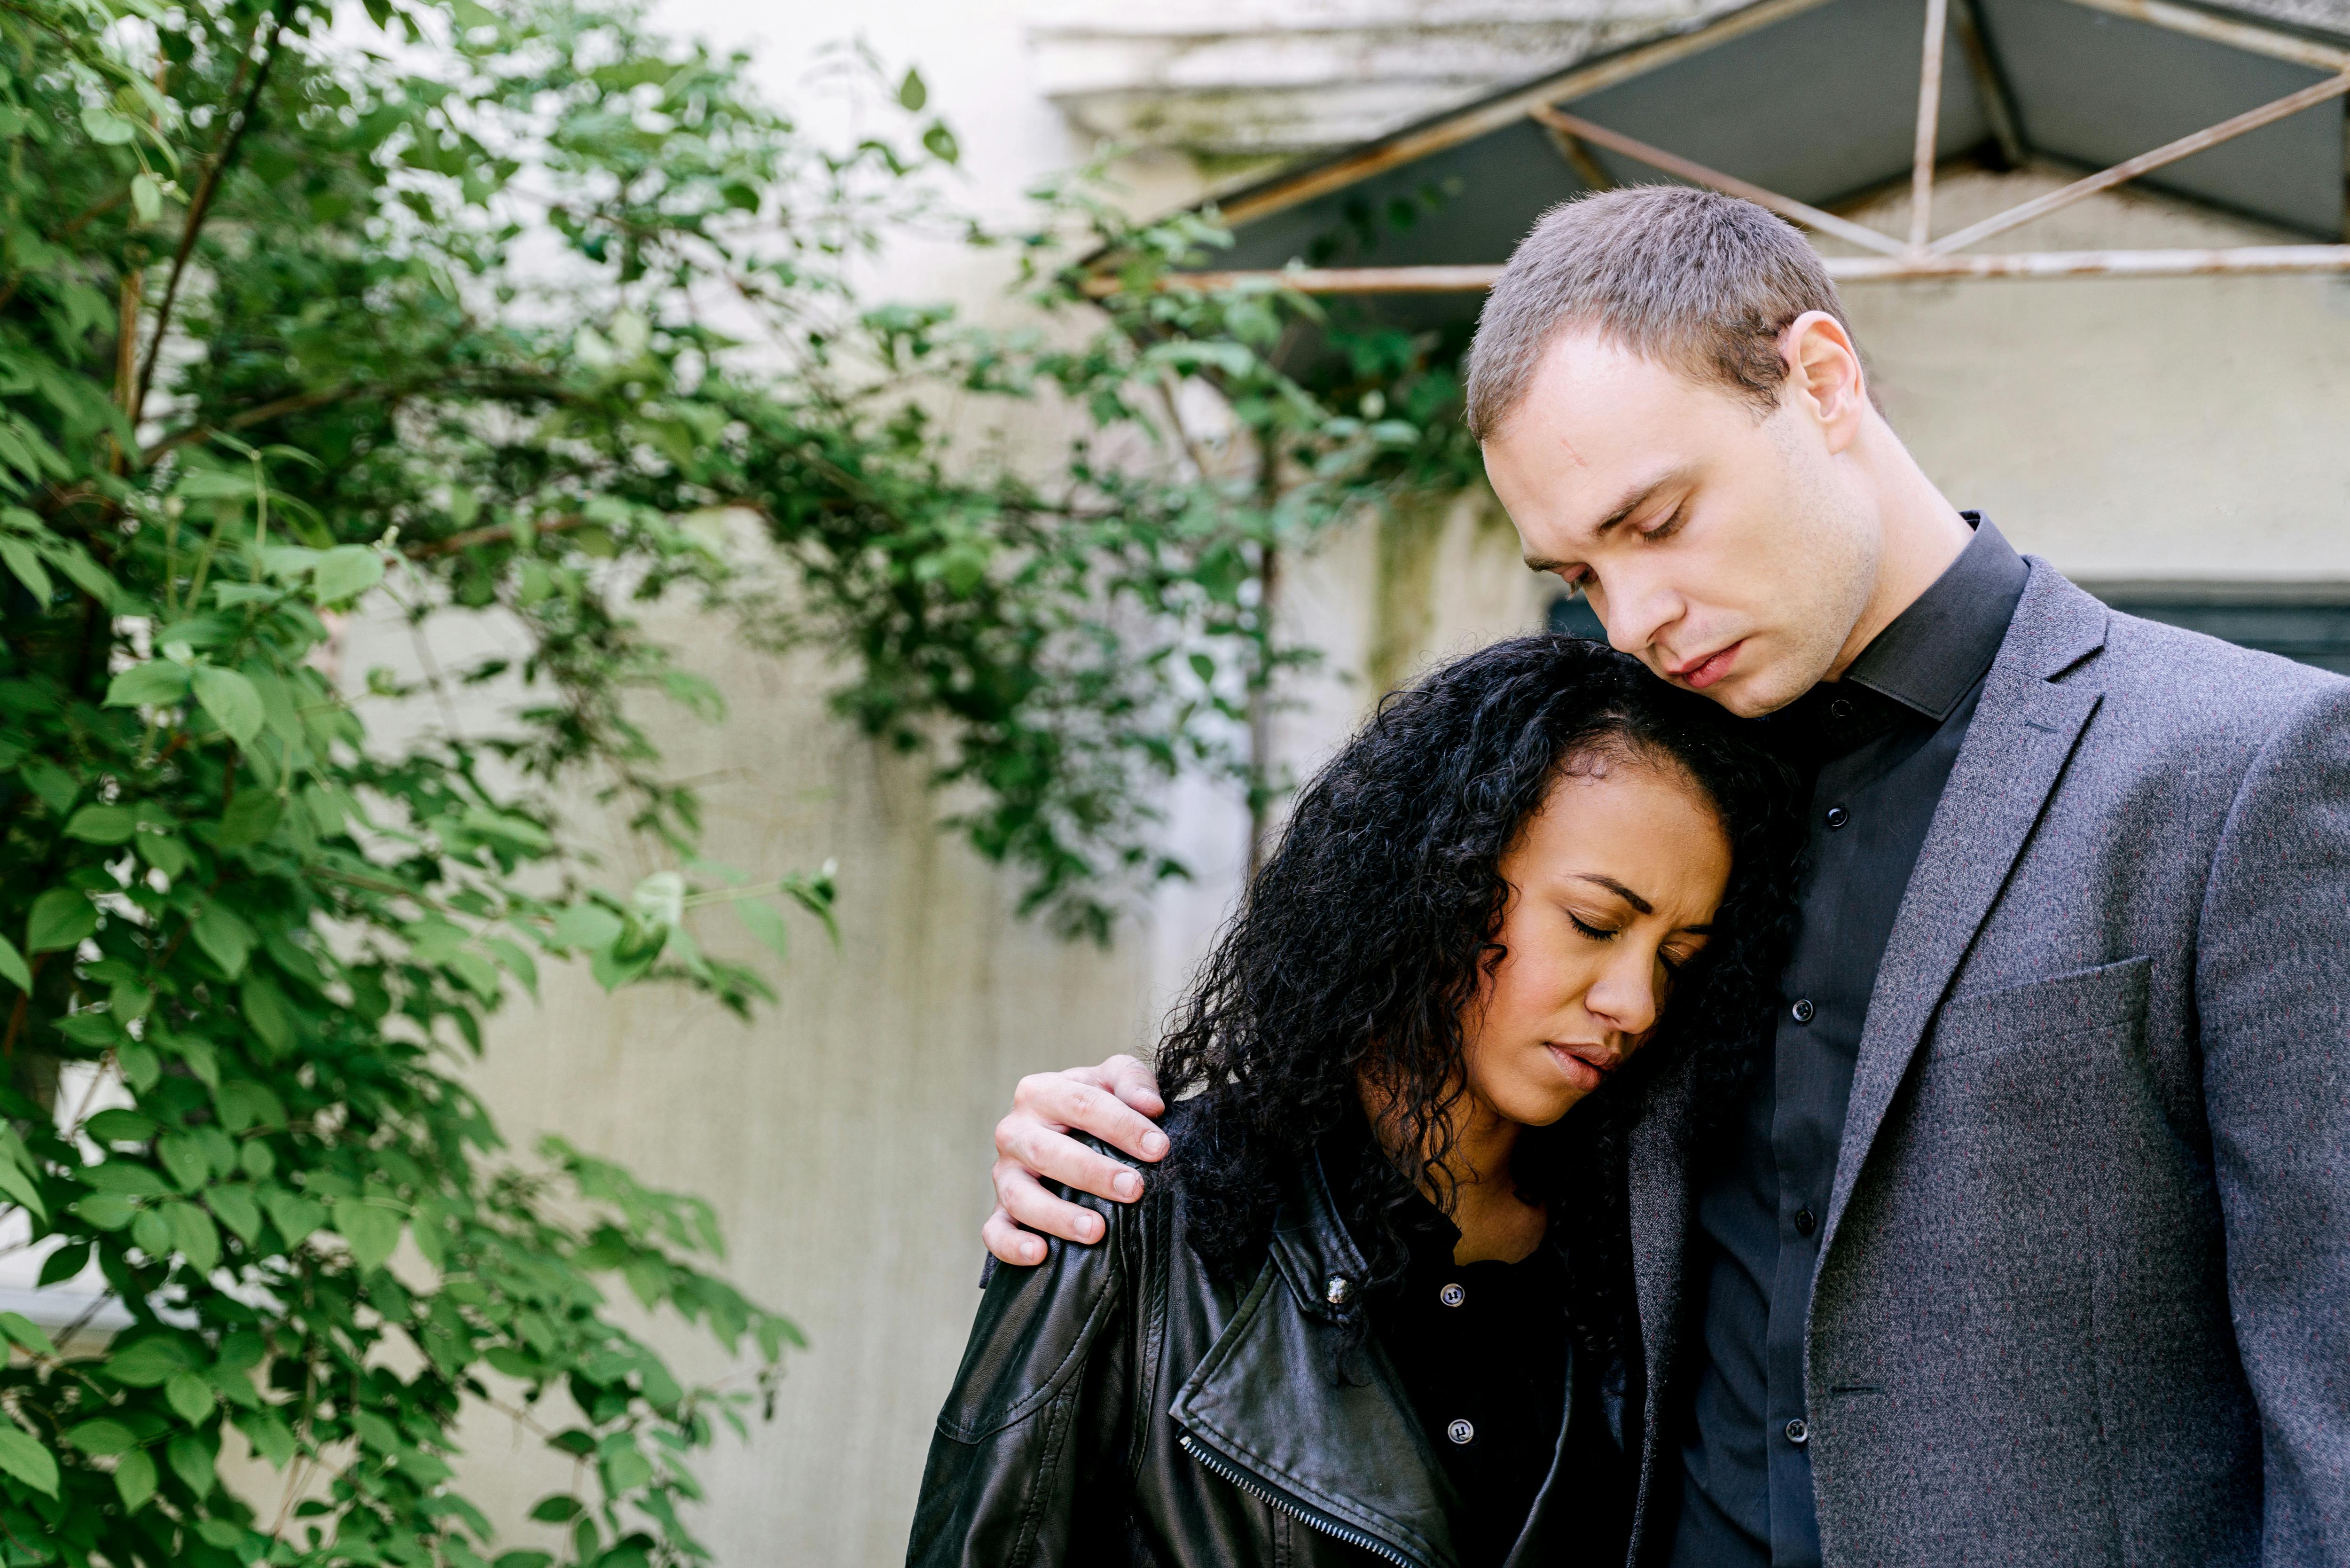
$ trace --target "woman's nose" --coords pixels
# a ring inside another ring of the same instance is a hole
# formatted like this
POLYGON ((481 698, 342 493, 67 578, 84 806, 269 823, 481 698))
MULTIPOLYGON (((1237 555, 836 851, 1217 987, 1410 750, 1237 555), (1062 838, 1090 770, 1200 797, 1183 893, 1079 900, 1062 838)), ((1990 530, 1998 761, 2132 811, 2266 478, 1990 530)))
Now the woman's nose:
POLYGON ((1595 1018, 1625 1036, 1639 1036, 1654 1027, 1659 1009, 1656 985, 1648 965, 1612 964, 1586 993, 1585 1007, 1595 1018))

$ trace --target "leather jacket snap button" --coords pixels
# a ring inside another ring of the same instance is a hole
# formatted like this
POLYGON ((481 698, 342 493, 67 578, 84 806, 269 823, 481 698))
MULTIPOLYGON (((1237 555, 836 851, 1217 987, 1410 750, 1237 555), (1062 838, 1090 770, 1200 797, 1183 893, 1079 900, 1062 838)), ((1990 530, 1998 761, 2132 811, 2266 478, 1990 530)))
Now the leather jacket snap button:
POLYGON ((1353 1298, 1355 1283, 1349 1279, 1341 1275, 1331 1275, 1326 1282, 1325 1295, 1326 1303, 1334 1307, 1343 1306, 1353 1298))

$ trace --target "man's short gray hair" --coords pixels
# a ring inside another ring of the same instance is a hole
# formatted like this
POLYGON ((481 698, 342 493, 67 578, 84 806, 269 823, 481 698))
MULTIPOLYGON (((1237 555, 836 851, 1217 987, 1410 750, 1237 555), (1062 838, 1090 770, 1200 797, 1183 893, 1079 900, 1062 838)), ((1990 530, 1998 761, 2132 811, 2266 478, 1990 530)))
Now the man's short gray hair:
POLYGON ((1513 254, 1484 305, 1466 364, 1467 421, 1480 442, 1492 438, 1523 401, 1544 350, 1565 329, 1590 328, 1640 357, 1656 359, 1694 380, 1721 385, 1767 412, 1774 408, 1787 371, 1777 343, 1783 329, 1806 311, 1825 311, 1850 330, 1836 289, 1817 253, 1796 229, 1757 204, 1703 190, 1670 185, 1643 185, 1592 194, 1561 203, 1544 213, 1513 254))

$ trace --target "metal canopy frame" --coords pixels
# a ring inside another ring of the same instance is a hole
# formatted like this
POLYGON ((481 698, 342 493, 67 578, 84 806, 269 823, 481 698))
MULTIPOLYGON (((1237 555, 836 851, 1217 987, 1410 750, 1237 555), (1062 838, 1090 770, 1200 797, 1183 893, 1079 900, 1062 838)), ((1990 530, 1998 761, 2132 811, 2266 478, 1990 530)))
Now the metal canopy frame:
MULTIPOLYGON (((2350 51, 2161 0, 2069 0, 2075 5, 2332 73, 2319 82, 2124 161, 1937 239, 1931 234, 1945 43, 1955 31, 1998 152, 2012 168, 2026 160, 2012 106, 1985 47, 1976 0, 1928 0, 1909 183, 1912 200, 1907 235, 1896 236, 1722 172, 1578 116, 1557 106, 1823 4, 1823 0, 1764 0, 1709 26, 1623 52, 1249 192, 1225 204, 1224 216, 1236 224, 1263 217, 1525 119, 1539 125, 1585 184, 1599 189, 1614 182, 1588 151, 1595 145, 1683 180, 1752 201, 1800 224, 1873 254, 1825 259, 1830 275, 1847 283, 1950 278, 2125 277, 2350 273, 2350 243, 2166 250, 2025 251, 1968 254, 1969 248, 2064 207, 2302 111, 2350 95, 2350 51)), ((1447 294, 1490 289, 1503 268, 1490 265, 1247 270, 1171 274, 1162 286, 1217 288, 1262 280, 1310 294, 1447 294)), ((1097 279, 1097 293, 1114 292, 1115 281, 1097 279)))

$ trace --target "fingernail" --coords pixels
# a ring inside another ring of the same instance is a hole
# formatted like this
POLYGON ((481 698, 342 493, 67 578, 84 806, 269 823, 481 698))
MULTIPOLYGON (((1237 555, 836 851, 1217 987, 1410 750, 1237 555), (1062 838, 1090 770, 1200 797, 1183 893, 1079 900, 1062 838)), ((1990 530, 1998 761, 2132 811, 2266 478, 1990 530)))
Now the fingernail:
POLYGON ((1044 1260, 1045 1250, 1041 1243, 1024 1243, 1021 1249, 1024 1259, 1030 1262, 1040 1262, 1044 1260))
POLYGON ((1142 1183, 1139 1176, 1129 1171, 1122 1171, 1114 1178, 1113 1185, 1116 1195, 1120 1199, 1131 1200, 1139 1197, 1142 1190, 1142 1183))
POLYGON ((1099 1240, 1103 1229, 1102 1222, 1097 1220, 1089 1219, 1084 1227, 1087 1241, 1099 1240))
POLYGON ((1147 1157, 1155 1158, 1164 1154, 1169 1146, 1169 1139, 1161 1133, 1153 1131, 1144 1135, 1141 1140, 1142 1151, 1147 1157))

